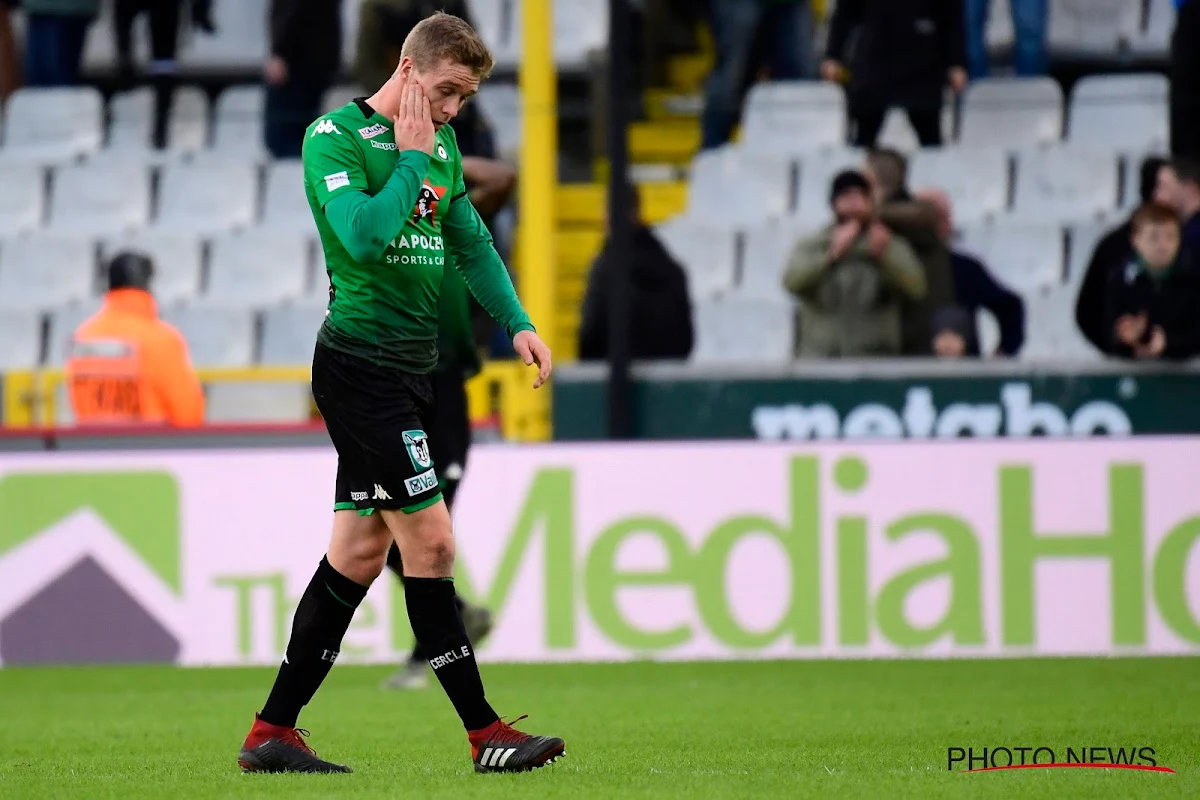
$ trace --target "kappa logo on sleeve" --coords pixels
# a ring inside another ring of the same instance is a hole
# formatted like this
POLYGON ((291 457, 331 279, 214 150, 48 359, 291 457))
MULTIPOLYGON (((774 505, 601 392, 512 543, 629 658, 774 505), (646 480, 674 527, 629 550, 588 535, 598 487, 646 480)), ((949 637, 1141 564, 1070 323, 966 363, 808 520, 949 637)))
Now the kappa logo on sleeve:
POLYGON ((350 183, 347 171, 342 171, 323 177, 328 191, 332 192, 340 188, 347 187, 350 183))
POLYGON ((371 139, 387 132, 388 130, 387 126, 377 123, 357 130, 362 139, 371 139))
POLYGON ((341 135, 340 131, 331 120, 326 119, 319 121, 309 138, 314 137, 319 134, 330 134, 341 135))

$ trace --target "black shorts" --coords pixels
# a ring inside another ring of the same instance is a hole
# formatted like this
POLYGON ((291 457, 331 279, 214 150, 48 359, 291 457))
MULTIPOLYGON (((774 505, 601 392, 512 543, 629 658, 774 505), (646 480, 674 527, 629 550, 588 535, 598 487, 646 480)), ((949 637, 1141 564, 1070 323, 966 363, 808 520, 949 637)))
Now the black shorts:
POLYGON ((335 491, 335 510, 356 509, 364 513, 371 509, 400 510, 411 513, 434 504, 442 498, 427 430, 434 404, 432 377, 383 367, 366 360, 316 344, 312 370, 312 393, 339 457, 335 491))

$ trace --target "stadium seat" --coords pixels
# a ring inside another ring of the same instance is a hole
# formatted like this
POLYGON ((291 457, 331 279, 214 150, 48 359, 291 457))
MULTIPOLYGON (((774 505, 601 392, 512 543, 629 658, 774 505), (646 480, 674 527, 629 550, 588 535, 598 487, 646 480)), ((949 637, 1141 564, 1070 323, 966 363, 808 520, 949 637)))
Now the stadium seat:
POLYGON ((1168 104, 1169 82, 1165 76, 1158 74, 1138 74, 1134 75, 1095 75, 1082 77, 1076 85, 1070 100, 1067 137, 1070 144, 1088 147, 1103 147, 1137 154, 1165 150, 1168 143, 1168 104))
POLYGON ((12 308, 45 309, 86 298, 92 294, 96 279, 96 249, 92 241, 82 237, 41 233, 37 235, 8 239, 0 243, 0 308, 12 308))
POLYGON ((268 158, 264 142, 264 126, 265 87, 255 85, 233 87, 222 92, 217 98, 212 151, 205 156, 220 158, 233 157, 261 162, 268 158))
POLYGON ((70 88, 22 88, 13 93, 5 105, 3 147, 0 147, 0 163, 24 163, 48 165, 68 163, 99 148, 103 140, 104 118, 104 103, 99 91, 90 87, 70 88))
POLYGON ((31 309, 9 309, 0 314, 0 372, 11 370, 26 370, 38 367, 41 355, 41 343, 43 319, 40 311, 31 309))
POLYGON ((852 149, 839 149, 827 153, 811 154, 802 160, 799 167, 797 208, 796 212, 803 225, 816 227, 829 223, 833 217, 830 208, 830 189, 833 178, 842 170, 863 168, 866 153, 852 149))
POLYGON ((514 160, 518 160, 521 146, 522 117, 521 98, 518 88, 515 84, 489 82, 481 86, 475 100, 494 131, 496 147, 500 156, 514 160))
POLYGON ((468 10, 479 33, 494 55, 497 67, 504 69, 513 69, 520 63, 520 30, 522 23, 519 13, 521 7, 511 0, 468 0, 468 10))
POLYGON ((168 118, 168 150, 174 154, 190 154, 200 152, 208 145, 210 126, 209 116, 210 106, 208 95, 197 86, 182 86, 175 90, 168 118))
POLYGON ((255 326, 254 313, 248 308, 205 302, 197 302, 165 309, 162 315, 163 319, 177 328, 187 341, 192 362, 198 367, 245 367, 253 363, 255 326))
MULTIPOLYGON (((553 0, 555 61, 564 70, 581 70, 586 67, 590 54, 605 47, 609 31, 608 4, 589 0, 553 0)), ((514 0, 512 7, 515 14, 520 12, 520 0, 514 0)), ((521 21, 519 16, 513 16, 516 25, 520 27, 521 21)))
POLYGON ((997 148, 945 148, 938 150, 922 150, 911 159, 908 182, 913 191, 938 187, 952 199, 955 227, 973 225, 993 219, 1004 213, 1008 205, 1009 158, 1006 152, 997 148))
POLYGON ((1068 231, 1069 243, 1069 256, 1066 280, 1068 286, 1079 287, 1086 274, 1087 267, 1097 244, 1116 225, 1112 222, 1103 220, 1093 220, 1073 225, 1068 231))
POLYGON ((151 291, 160 307, 196 297, 200 291, 202 268, 202 244, 197 236, 189 234, 142 230, 120 237, 111 237, 101 242, 102 264, 124 250, 129 250, 147 255, 154 263, 154 274, 151 285, 151 291))
POLYGON ((195 233, 200 235, 219 233, 252 225, 257 215, 258 173, 254 165, 243 163, 214 163, 210 164, 172 164, 163 169, 159 193, 159 213, 155 224, 159 229, 195 233))
POLYGON ((148 166, 125 163, 106 164, 100 162, 84 166, 60 167, 53 172, 53 188, 49 223, 51 228, 76 234, 95 235, 112 234, 144 227, 149 221, 151 206, 151 176, 148 166))
POLYGON ((1175 0, 1149 0, 1145 26, 1134 39, 1131 48, 1134 54, 1142 58, 1153 59, 1165 58, 1169 55, 1171 38, 1175 27, 1176 17, 1175 0))
MULTIPOLYGON (((884 148, 892 148, 902 152, 911 153, 919 151, 920 145, 917 135, 903 109, 893 108, 886 113, 884 125, 879 135, 877 146, 884 148)), ((955 136, 954 111, 954 97, 950 93, 942 109, 941 120, 941 128, 944 145, 953 143, 955 136)))
POLYGON ((273 382, 241 383, 216 382, 207 386, 205 417, 209 424, 258 423, 301 423, 310 420, 312 407, 311 391, 307 383, 277 383, 273 382))
POLYGON ((985 31, 985 44, 990 55, 994 58, 1000 56, 1007 56, 1010 52, 1014 42, 1014 30, 1010 0, 992 0, 989 5, 989 14, 985 31))
POLYGON ((779 363, 791 360, 794 352, 795 324, 795 306, 789 297, 784 296, 777 298, 749 297, 736 292, 713 298, 701 299, 694 301, 694 326, 696 333, 696 345, 691 359, 698 363, 779 363))
POLYGON ((978 226, 965 229, 959 239, 959 246, 963 251, 977 256, 994 275, 1014 291, 1027 292, 1060 284, 1063 279, 1063 231, 1056 225, 1029 223, 1004 222, 991 225, 978 226))
POLYGON ((261 363, 268 365, 305 365, 311 362, 315 340, 326 313, 326 305, 307 301, 284 305, 268 310, 264 315, 261 363))
POLYGON ((268 26, 269 0, 213 0, 212 17, 218 34, 212 35, 192 31, 181 49, 179 59, 182 68, 196 72, 207 71, 230 73, 260 72, 268 56, 269 31, 268 26))
POLYGON ((959 141, 961 146, 992 147, 1011 149, 1056 142, 1062 138, 1063 95, 1059 84, 1051 78, 1024 78, 1020 79, 986 79, 973 84, 968 88, 963 104, 959 141))
POLYGON ((1015 183, 1013 219, 1032 222, 1069 222, 1098 218, 1116 211, 1119 174, 1117 157, 1110 151, 1093 151, 1064 147, 1023 151, 1018 155, 1015 183))
POLYGON ((80 325, 100 310, 102 303, 100 299, 93 297, 79 302, 69 303, 52 309, 49 315, 49 323, 45 361, 46 366, 52 368, 60 367, 65 363, 69 345, 75 332, 80 325))
POLYGON ((110 124, 105 153, 118 153, 125 155, 132 153, 143 154, 148 158, 152 152, 152 144, 155 110, 155 93, 151 87, 142 87, 137 89, 118 93, 111 98, 109 104, 110 124))
POLYGON ((1023 292, 1026 310, 1027 342, 1020 355, 1022 361, 1100 360, 1101 356, 1077 328, 1074 311, 1076 290, 1069 286, 1054 286, 1023 292))
POLYGON ((1140 32, 1142 12, 1142 0, 1050 0, 1047 34, 1047 44, 1052 57, 1065 58, 1113 58, 1121 51, 1127 49, 1140 32))
POLYGON ((746 100, 743 117, 743 142, 756 152, 774 152, 786 154, 800 154, 818 149, 844 146, 846 138, 846 102, 843 88, 827 83, 807 81, 758 83, 751 90, 746 100))
POLYGON ((703 153, 694 159, 688 193, 688 216, 693 219, 734 226, 757 224, 786 215, 790 211, 794 165, 783 156, 756 153, 749 147, 727 146, 716 150, 703 153))
POLYGON ((679 216, 657 227, 656 231, 665 248, 678 260, 688 274, 690 294, 693 300, 712 296, 732 288, 734 278, 736 237, 732 228, 719 226, 679 216))
POLYGON ((781 283, 789 259, 795 245, 804 236, 815 233, 816 229, 798 224, 795 220, 786 220, 779 223, 748 230, 745 234, 740 281, 736 290, 744 297, 776 299, 789 296, 781 283))
POLYGON ((260 227, 271 230, 299 233, 307 235, 315 233, 315 227, 304 186, 304 173, 302 163, 297 160, 283 160, 274 162, 268 166, 266 177, 262 221, 260 227))
POLYGON ((306 237, 291 233, 259 230, 252 230, 239 235, 227 235, 213 240, 207 295, 226 305, 244 305, 248 307, 264 307, 302 296, 307 288, 309 276, 309 241, 306 237))
POLYGON ((46 198, 46 173, 41 167, 32 165, 20 166, 0 166, 0 187, 4 187, 0 194, 0 236, 7 236, 37 229, 42 225, 46 198))

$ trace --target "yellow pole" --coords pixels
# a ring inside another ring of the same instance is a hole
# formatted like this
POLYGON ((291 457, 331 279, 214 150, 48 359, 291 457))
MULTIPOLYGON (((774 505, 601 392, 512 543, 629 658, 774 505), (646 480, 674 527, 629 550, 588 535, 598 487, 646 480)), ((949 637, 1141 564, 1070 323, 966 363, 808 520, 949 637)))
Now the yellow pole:
MULTIPOLYGON (((518 266, 519 289, 523 303, 539 333, 553 351, 556 347, 555 312, 556 269, 554 248, 555 210, 554 200, 557 187, 557 119, 552 0, 521 0, 521 28, 522 52, 519 76, 521 99, 522 144, 518 193, 520 220, 518 238, 519 259, 518 266)), ((544 387, 530 395, 526 408, 540 419, 538 438, 546 438, 549 432, 549 388, 544 387)), ((517 409, 507 408, 507 413, 518 413, 517 409)))

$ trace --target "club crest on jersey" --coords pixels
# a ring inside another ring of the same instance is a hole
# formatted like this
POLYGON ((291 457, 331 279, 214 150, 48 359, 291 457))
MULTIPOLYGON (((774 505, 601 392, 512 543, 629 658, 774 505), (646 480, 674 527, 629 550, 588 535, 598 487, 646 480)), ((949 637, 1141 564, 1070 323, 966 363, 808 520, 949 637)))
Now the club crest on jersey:
POLYGON ((427 180, 420 190, 413 213, 413 222, 418 223, 423 220, 428 220, 432 225, 437 225, 436 212, 438 204, 446 192, 446 187, 432 187, 427 180))

